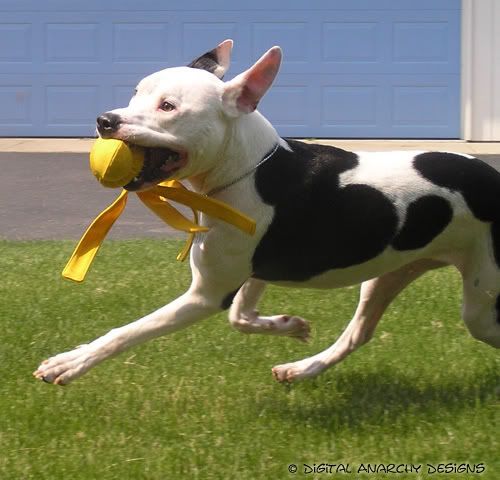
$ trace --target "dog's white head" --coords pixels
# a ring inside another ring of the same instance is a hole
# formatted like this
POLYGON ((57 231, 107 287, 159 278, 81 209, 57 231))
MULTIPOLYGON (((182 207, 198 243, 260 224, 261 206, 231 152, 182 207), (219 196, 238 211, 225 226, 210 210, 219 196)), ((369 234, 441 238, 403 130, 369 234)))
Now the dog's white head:
POLYGON ((146 158, 143 170, 126 188, 130 190, 144 190, 168 178, 188 178, 208 172, 216 165, 217 158, 221 153, 233 124, 242 116, 254 112, 260 100, 269 88, 278 72, 282 56, 280 47, 273 47, 260 58, 252 67, 228 82, 223 83, 222 79, 229 66, 233 41, 227 39, 217 47, 198 58, 185 67, 169 68, 146 77, 137 86, 136 93, 127 107, 104 113, 97 120, 97 130, 101 137, 118 139, 146 147, 146 158))

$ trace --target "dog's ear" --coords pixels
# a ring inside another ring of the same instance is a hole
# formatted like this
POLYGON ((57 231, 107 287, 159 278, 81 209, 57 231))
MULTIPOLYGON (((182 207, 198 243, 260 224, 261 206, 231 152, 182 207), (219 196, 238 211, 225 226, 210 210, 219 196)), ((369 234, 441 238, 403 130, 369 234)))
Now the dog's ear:
POLYGON ((202 55, 191 62, 188 67, 206 70, 221 79, 223 78, 230 64, 230 58, 234 40, 228 39, 222 42, 214 49, 202 55))
POLYGON ((280 47, 275 46, 269 50, 249 69, 225 84, 223 98, 223 102, 227 112, 232 116, 237 116, 243 113, 251 113, 256 109, 259 102, 272 84, 279 70, 282 57, 282 51, 280 47))

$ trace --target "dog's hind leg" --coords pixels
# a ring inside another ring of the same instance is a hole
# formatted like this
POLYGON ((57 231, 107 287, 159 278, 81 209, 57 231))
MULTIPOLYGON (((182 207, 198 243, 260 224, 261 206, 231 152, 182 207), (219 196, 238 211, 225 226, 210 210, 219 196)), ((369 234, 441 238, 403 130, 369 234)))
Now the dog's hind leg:
POLYGON ((377 325, 385 310, 396 296, 410 283, 428 270, 445 266, 444 263, 433 260, 419 260, 394 271, 362 283, 359 303, 353 318, 339 338, 334 344, 324 351, 303 360, 274 367, 272 371, 275 379, 281 382, 290 382, 315 376, 331 366, 341 361, 351 353, 371 339, 377 325))
POLYGON ((463 281, 463 306, 462 313, 465 324, 473 337, 494 347, 500 348, 500 269, 494 260, 487 244, 485 248, 478 244, 477 250, 468 260, 461 270, 463 281))
POLYGON ((266 285, 264 281, 251 278, 239 289, 234 299, 229 312, 229 320, 232 326, 243 333, 252 333, 288 336, 303 341, 307 341, 310 334, 310 328, 306 320, 296 316, 281 315, 267 316, 260 316, 256 308, 257 304, 265 289, 266 285))

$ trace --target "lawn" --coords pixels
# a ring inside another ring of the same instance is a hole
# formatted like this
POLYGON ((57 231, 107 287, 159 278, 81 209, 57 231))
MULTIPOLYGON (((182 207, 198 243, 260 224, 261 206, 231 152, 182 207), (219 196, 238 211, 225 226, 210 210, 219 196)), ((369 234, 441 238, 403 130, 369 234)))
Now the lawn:
POLYGON ((78 285, 62 280, 59 273, 74 245, 68 242, 0 242, 0 312, 2 331, 0 354, 0 479, 70 480, 83 479, 276 479, 313 478, 380 479, 387 478, 500 479, 500 352, 471 339, 460 318, 461 286, 459 275, 451 268, 429 273, 404 291, 385 315, 372 342, 318 378, 288 387, 275 383, 270 373, 273 365, 302 358, 330 345, 353 314, 357 299, 358 287, 330 291, 296 290, 270 287, 261 303, 261 312, 299 314, 313 321, 313 340, 307 345, 285 338, 246 336, 230 329, 224 313, 173 335, 152 341, 105 363, 67 387, 57 387, 33 380, 31 373, 42 359, 95 338, 113 327, 135 319, 177 297, 189 283, 189 265, 174 262, 179 241, 106 241, 85 284, 78 285), (384 474, 357 473, 369 463, 389 468, 389 464, 421 465, 418 473, 384 474), (482 475, 462 473, 429 473, 441 463, 455 470, 461 463, 486 466, 482 475), (308 472, 321 463, 341 465, 352 473, 340 473, 308 472), (298 473, 289 473, 290 464, 297 465, 298 473))

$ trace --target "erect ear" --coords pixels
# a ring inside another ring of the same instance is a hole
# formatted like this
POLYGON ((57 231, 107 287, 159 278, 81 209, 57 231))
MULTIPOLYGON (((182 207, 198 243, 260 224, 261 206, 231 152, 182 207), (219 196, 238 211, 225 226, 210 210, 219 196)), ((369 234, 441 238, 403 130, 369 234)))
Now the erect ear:
POLYGON ((232 116, 237 116, 242 113, 251 113, 256 109, 259 102, 272 84, 279 70, 282 57, 282 51, 280 47, 275 46, 266 52, 252 67, 225 84, 223 96, 223 102, 227 112, 232 116))
POLYGON ((202 69, 214 74, 219 78, 222 79, 230 64, 230 58, 234 40, 228 39, 222 42, 214 49, 202 55, 191 62, 187 67, 202 69))

